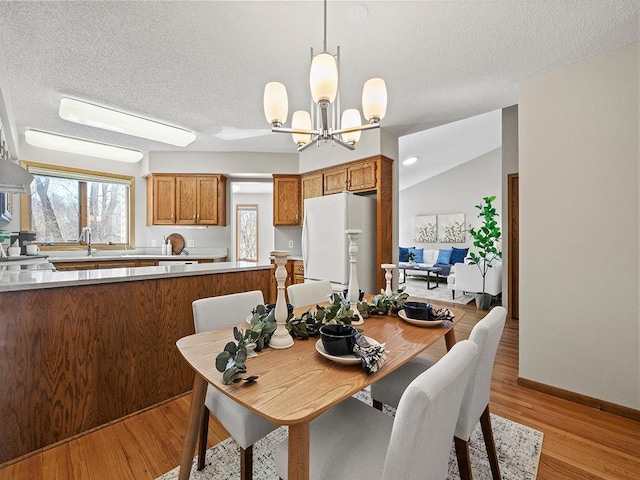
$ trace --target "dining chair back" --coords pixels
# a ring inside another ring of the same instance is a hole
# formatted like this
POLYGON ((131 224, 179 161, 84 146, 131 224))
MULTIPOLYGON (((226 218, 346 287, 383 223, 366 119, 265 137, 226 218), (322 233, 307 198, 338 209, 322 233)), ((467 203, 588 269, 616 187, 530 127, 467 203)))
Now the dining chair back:
MULTIPOLYGON (((209 412, 212 412, 241 448, 241 480, 248 480, 252 479, 252 466, 253 462, 252 447, 255 442, 278 427, 263 417, 252 412, 223 394, 213 386, 209 385, 206 392, 203 420, 201 427, 198 454, 198 470, 203 470, 206 450, 209 412)), ((234 326, 245 320, 255 306, 264 303, 262 291, 251 291, 240 293, 213 297, 197 300, 192 303, 195 329, 196 333, 234 326)))
MULTIPOLYGON (((466 390, 459 413, 454 437, 461 479, 466 480, 472 478, 468 443, 475 426, 480 422, 494 480, 501 478, 490 419, 489 404, 492 372, 495 358, 506 320, 506 308, 497 305, 485 317, 476 324, 472 330, 469 340, 477 344, 479 351, 478 360, 472 370, 472 378, 466 390)), ((371 392, 374 404, 379 405, 383 403, 392 406, 397 406, 405 388, 415 377, 425 370, 432 368, 440 362, 434 363, 424 358, 418 357, 372 385, 371 392)))
MULTIPOLYGON (((353 480, 368 479, 396 480, 401 479, 441 480, 446 478, 451 443, 458 413, 477 355, 477 345, 467 340, 458 343, 432 368, 424 372, 407 387, 394 418, 371 407, 363 402, 352 397, 333 407, 310 423, 310 478, 314 480, 327 479, 353 480)), ((288 439, 277 447, 275 459, 277 474, 283 479, 288 480, 288 439)))
POLYGON ((330 281, 313 281, 291 285, 287 287, 287 291, 290 303, 296 307, 311 305, 315 305, 329 300, 329 297, 333 292, 330 281))

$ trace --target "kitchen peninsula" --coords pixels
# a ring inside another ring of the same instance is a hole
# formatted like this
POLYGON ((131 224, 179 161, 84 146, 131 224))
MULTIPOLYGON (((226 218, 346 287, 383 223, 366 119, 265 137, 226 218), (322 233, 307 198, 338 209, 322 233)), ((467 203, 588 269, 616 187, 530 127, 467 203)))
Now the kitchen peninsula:
POLYGON ((196 299, 256 289, 262 291, 268 302, 273 268, 270 263, 221 262, 202 264, 72 271, 0 271, 0 380, 3 386, 0 396, 0 410, 4 413, 0 426, 0 465, 29 453, 177 396, 191 389, 194 374, 181 358, 175 345, 177 340, 194 332, 191 303, 196 299))

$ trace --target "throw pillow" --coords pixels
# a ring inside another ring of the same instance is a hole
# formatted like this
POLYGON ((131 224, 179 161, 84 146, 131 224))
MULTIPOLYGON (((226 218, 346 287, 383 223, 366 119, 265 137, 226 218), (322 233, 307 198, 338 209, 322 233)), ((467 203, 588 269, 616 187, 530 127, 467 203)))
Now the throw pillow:
POLYGON ((438 258, 437 259, 436 264, 449 264, 451 259, 452 249, 448 249, 444 250, 440 249, 438 254, 438 258))
POLYGON ((407 255, 409 251, 410 248, 414 248, 412 247, 399 247, 399 261, 402 262, 408 262, 408 258, 407 255))
POLYGON ((468 253, 469 249, 470 248, 464 248, 462 249, 453 247, 451 256, 450 260, 450 264, 463 263, 468 253))
POLYGON ((409 248, 409 252, 410 251, 414 253, 414 261, 417 263, 424 263, 424 260, 423 255, 424 249, 422 248, 409 248))

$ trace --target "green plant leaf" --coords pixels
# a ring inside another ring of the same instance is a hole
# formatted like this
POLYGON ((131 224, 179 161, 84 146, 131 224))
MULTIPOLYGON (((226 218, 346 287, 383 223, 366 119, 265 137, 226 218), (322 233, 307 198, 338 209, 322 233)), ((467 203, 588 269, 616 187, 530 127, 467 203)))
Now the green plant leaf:
POLYGON ((220 372, 224 372, 231 357, 230 353, 227 351, 222 351, 216 358, 215 363, 216 369, 220 372))

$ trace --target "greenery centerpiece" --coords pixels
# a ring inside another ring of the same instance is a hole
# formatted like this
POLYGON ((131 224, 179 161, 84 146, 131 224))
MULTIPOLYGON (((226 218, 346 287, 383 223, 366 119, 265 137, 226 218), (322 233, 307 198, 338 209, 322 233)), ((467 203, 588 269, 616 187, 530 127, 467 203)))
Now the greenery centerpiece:
POLYGON ((413 264, 415 259, 415 252, 414 252, 410 250, 407 254, 407 259, 408 263, 413 264))
MULTIPOLYGON (((257 376, 242 377, 246 372, 246 360, 267 346, 271 337, 277 326, 275 319, 275 308, 268 311, 264 305, 258 305, 253 309, 249 327, 245 330, 234 327, 233 332, 234 340, 227 343, 223 351, 216 358, 215 364, 218 371, 222 372, 222 382, 226 385, 243 380, 248 382, 257 380, 257 376)), ((349 304, 338 293, 331 294, 329 305, 325 306, 316 305, 315 310, 309 310, 296 317, 290 313, 286 323, 286 328, 293 337, 299 339, 306 339, 320 336, 320 327, 327 324, 350 324, 355 320, 355 316, 349 304)), ((383 290, 371 300, 371 304, 364 301, 358 303, 358 308, 364 319, 376 314, 382 315, 395 313, 402 309, 409 294, 404 292, 404 287, 390 295, 386 295, 383 290)))
POLYGON ((501 238, 501 231, 496 219, 499 215, 492 203, 497 196, 483 197, 484 203, 475 206, 479 211, 478 218, 482 218, 482 224, 480 228, 476 229, 470 225, 469 233, 473 239, 473 245, 477 248, 478 253, 471 252, 469 255, 470 259, 470 264, 477 265, 482 277, 482 290, 481 294, 476 294, 476 303, 479 309, 486 310, 490 309, 491 299, 491 295, 487 294, 485 288, 486 275, 495 260, 502 258, 502 251, 498 248, 501 238))

